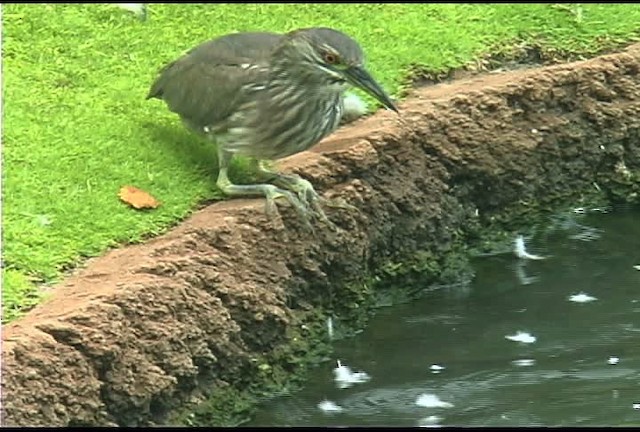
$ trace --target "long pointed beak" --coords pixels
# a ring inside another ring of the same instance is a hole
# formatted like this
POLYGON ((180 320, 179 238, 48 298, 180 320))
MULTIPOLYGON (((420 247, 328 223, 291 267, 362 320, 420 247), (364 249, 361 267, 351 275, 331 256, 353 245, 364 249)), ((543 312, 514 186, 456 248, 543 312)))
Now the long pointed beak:
POLYGON ((361 89, 372 96, 385 106, 385 107, 398 113, 397 107, 387 94, 375 80, 365 68, 353 66, 343 71, 346 80, 354 86, 361 89))

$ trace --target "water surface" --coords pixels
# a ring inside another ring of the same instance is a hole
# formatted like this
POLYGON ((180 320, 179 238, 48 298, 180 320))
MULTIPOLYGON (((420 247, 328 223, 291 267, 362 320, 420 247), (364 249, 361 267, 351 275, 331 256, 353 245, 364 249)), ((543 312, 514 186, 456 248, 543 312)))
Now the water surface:
POLYGON ((640 270, 633 267, 640 266, 640 211, 627 209, 605 213, 596 211, 559 217, 526 241, 528 250, 547 257, 540 261, 520 260, 510 253, 474 258, 473 265, 476 276, 470 284, 431 290, 420 300, 379 310, 364 332, 353 338, 336 342, 332 360, 314 370, 303 390, 265 402, 248 425, 267 426, 344 426, 348 425, 393 426, 441 425, 484 426, 549 426, 640 425, 640 398, 640 270), (341 390, 334 381, 333 370, 338 359, 356 371, 365 371, 371 379, 341 390), (317 407, 325 399, 341 407, 342 412, 326 412, 317 407), (505 337, 527 332, 536 341, 531 343, 512 341, 505 337), (420 406, 415 403, 421 398, 442 401, 446 406, 436 407, 420 406), (589 302, 572 302, 569 297, 583 293, 597 299, 589 302), (432 364, 444 367, 441 371, 432 371, 432 364))

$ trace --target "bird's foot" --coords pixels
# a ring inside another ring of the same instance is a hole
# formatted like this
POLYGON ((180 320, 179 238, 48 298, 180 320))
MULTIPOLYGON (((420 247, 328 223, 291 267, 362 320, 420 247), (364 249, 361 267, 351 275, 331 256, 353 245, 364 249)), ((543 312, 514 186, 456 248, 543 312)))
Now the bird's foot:
POLYGON ((310 214, 309 210, 294 194, 287 190, 281 189, 273 185, 264 185, 264 189, 266 202, 265 205, 265 212, 270 218, 274 218, 278 212, 275 201, 278 198, 285 198, 295 210, 308 230, 313 231, 313 228, 310 222, 310 214))
POLYGON ((342 198, 334 198, 330 199, 322 198, 321 199, 322 204, 328 207, 345 209, 351 211, 358 211, 358 208, 348 203, 342 198))
POLYGON ((308 181, 296 175, 271 174, 275 176, 271 181, 284 189, 290 190, 296 193, 301 203, 307 207, 310 211, 314 215, 328 225, 332 229, 337 230, 336 224, 332 223, 324 212, 323 207, 328 207, 341 209, 345 209, 351 211, 359 211, 356 207, 348 203, 342 198, 337 198, 328 199, 321 196, 316 192, 312 184, 308 181))
POLYGON ((286 175, 274 173, 270 173, 273 177, 272 182, 280 187, 296 193, 299 200, 308 210, 318 218, 329 225, 333 225, 324 212, 321 205, 325 201, 315 190, 311 183, 297 175, 286 175))
POLYGON ((323 210, 323 206, 346 209, 354 212, 357 208, 347 203, 342 199, 327 199, 320 196, 315 190, 312 184, 307 180, 302 178, 296 174, 282 174, 272 171, 265 163, 265 161, 255 160, 257 170, 262 176, 265 181, 273 184, 281 188, 295 193, 300 203, 305 206, 308 212, 321 220, 334 229, 336 229, 335 225, 328 218, 323 210))
POLYGON ((276 199, 283 198, 289 202, 303 222, 305 228, 313 232, 312 226, 310 222, 310 212, 306 206, 298 199, 296 195, 289 191, 270 184, 237 185, 228 183, 218 184, 221 189, 226 195, 235 196, 264 196, 266 200, 265 207, 265 212, 269 218, 275 218, 278 213, 276 199))

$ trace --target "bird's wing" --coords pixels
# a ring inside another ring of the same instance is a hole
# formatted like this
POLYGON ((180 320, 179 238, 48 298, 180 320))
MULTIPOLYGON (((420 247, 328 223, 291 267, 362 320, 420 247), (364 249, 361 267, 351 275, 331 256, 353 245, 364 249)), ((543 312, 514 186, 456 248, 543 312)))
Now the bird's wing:
POLYGON ((242 86, 258 79, 263 70, 252 65, 265 66, 272 49, 282 37, 272 33, 240 33, 230 35, 204 43, 188 52, 182 57, 164 67, 150 89, 147 98, 159 98, 164 100, 170 109, 191 123, 200 127, 216 125, 228 118, 242 101, 242 86))
POLYGON ((192 124, 201 127, 215 125, 223 121, 232 114, 241 95, 241 89, 244 81, 248 78, 240 66, 232 65, 215 65, 203 63, 183 62, 176 62, 169 67, 159 78, 153 86, 151 95, 156 94, 165 101, 169 109, 188 121, 192 124))

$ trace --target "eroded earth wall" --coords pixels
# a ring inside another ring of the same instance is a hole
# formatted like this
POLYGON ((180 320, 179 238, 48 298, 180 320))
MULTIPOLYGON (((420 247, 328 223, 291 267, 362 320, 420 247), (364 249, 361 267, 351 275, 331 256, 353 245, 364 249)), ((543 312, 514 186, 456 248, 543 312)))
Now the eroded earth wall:
POLYGON ((436 253, 445 253, 454 236, 473 220, 485 224, 505 209, 550 202, 561 196, 575 197, 597 186, 622 199, 636 200, 640 173, 640 49, 637 45, 623 52, 573 64, 491 74, 417 90, 399 106, 403 117, 384 111, 345 127, 312 150, 283 161, 281 168, 304 175, 329 197, 341 197, 356 208, 327 208, 336 229, 318 223, 314 233, 306 232, 292 210, 283 204, 280 218, 266 219, 262 200, 230 200, 205 207, 171 231, 144 244, 118 249, 92 260, 55 288, 50 299, 3 329, 2 411, 5 425, 139 425, 159 423, 196 394, 242 383, 257 356, 265 355, 287 341, 285 334, 297 309, 312 308, 321 297, 339 297, 341 289, 392 258, 401 259, 426 246, 436 253))

